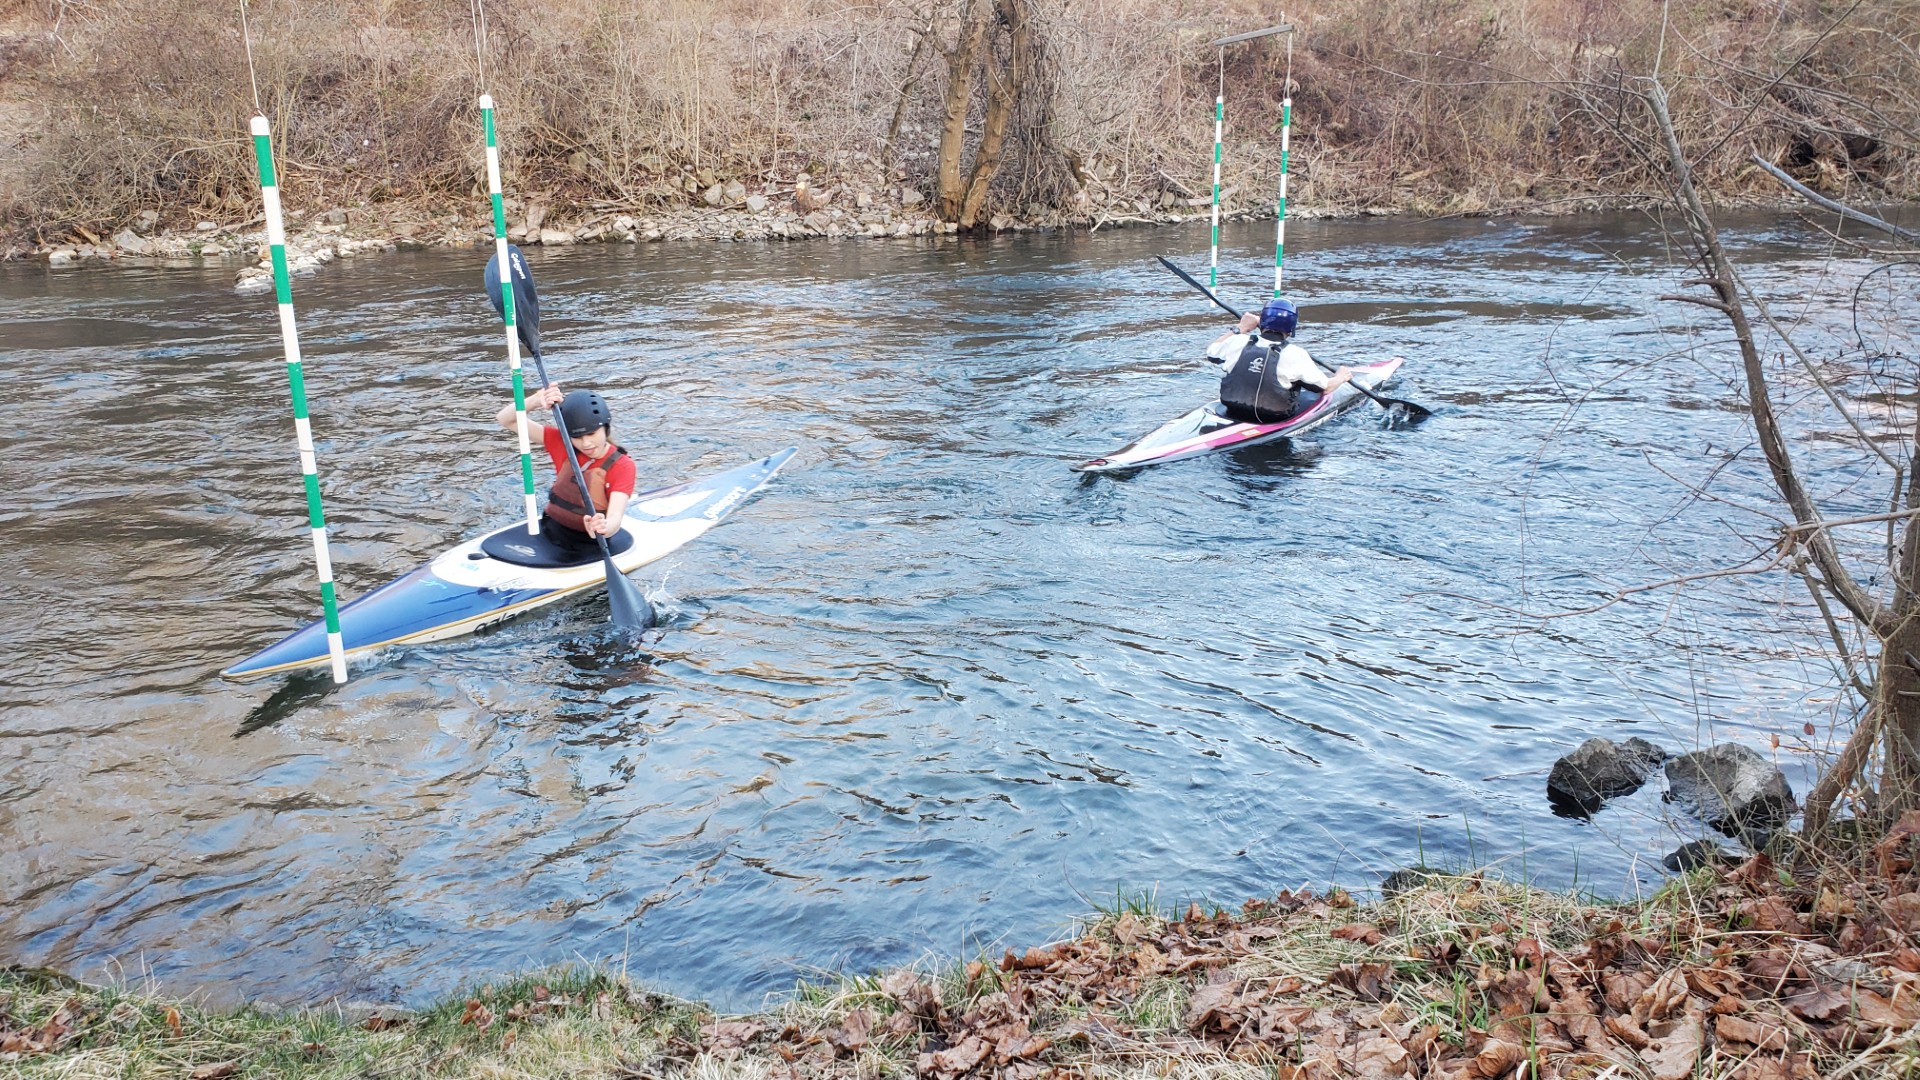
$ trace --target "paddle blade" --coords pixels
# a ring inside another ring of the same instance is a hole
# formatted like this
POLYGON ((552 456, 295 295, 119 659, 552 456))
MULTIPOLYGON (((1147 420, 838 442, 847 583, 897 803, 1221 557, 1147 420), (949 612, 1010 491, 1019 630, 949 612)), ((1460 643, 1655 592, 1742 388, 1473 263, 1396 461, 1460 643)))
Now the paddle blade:
MULTIPOLYGON (((537 292, 523 254, 517 246, 507 245, 507 258, 511 271, 516 329, 522 341, 533 351, 539 351, 539 329, 540 313, 537 292)), ((484 288, 495 311, 504 315, 504 303, 502 293, 502 277, 498 254, 489 259, 483 275, 484 288)))
POLYGON ((653 627, 655 619, 653 609, 642 593, 617 567, 610 554, 606 556, 606 577, 613 624, 620 629, 638 632, 653 627))

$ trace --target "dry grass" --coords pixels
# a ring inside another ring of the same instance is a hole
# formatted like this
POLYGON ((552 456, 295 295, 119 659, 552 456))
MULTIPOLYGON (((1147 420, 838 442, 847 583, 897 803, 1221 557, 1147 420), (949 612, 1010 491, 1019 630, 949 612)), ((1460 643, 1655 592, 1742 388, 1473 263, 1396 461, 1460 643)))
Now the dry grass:
MULTIPOLYGON (((1920 0, 1828 5, 1809 0, 1304 0, 1285 14, 1299 26, 1290 60, 1282 37, 1234 47, 1225 58, 1230 136, 1225 179, 1242 211, 1270 210, 1277 183, 1279 106, 1291 71, 1295 113, 1293 205, 1334 212, 1378 204, 1443 214, 1654 193, 1657 175, 1625 147, 1618 89, 1659 64, 1702 180, 1723 195, 1775 194, 1744 162, 1755 151, 1851 198, 1908 198, 1920 193, 1920 0)), ((255 85, 280 139, 289 203, 307 210, 395 202, 435 209, 481 207, 476 97, 483 86, 469 3, 287 0, 252 5, 253 72, 250 76, 234 4, 204 0, 16 1, 0 23, 0 98, 20 128, 4 213, 43 240, 80 225, 99 233, 152 209, 172 222, 245 219, 257 196, 244 132, 255 85)), ((956 0, 488 0, 487 88, 498 98, 510 193, 543 199, 559 221, 608 209, 651 210, 689 205, 693 189, 720 176, 778 192, 800 172, 876 190, 901 183, 929 190, 944 68, 938 51, 913 48, 923 29, 942 35, 956 0)), ((1040 7, 1044 68, 1018 118, 992 199, 993 211, 1039 221, 1093 221, 1207 193, 1211 163, 1211 104, 1220 72, 1205 40, 1272 20, 1271 6, 1244 0, 1100 0, 1040 7)))
POLYGON ((957 965, 932 976, 905 970, 803 986, 764 1014, 723 1018, 592 973, 547 973, 481 989, 395 1023, 323 1012, 211 1014, 126 989, 86 988, 49 974, 0 973, 0 1068, 25 1077, 309 1076, 750 1078, 765 1080, 923 1076, 938 1080, 1074 1077, 1312 1078, 1402 1076, 1479 1080, 1510 1076, 1726 1080, 1912 1076, 1920 1064, 1920 901, 1912 847, 1920 814, 1854 862, 1802 862, 1792 873, 1763 855, 1729 872, 1681 877, 1645 903, 1611 904, 1470 875, 1437 878, 1369 906, 1341 894, 1282 893, 1239 910, 1156 914, 1138 903, 1100 917, 1068 941, 957 965))

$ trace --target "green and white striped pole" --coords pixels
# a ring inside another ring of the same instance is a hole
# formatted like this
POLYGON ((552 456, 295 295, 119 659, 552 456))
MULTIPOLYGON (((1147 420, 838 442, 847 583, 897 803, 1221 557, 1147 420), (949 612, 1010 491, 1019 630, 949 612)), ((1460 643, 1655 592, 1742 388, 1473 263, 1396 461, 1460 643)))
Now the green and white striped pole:
POLYGON ((1221 178, 1223 147, 1224 89, 1224 48, 1220 52, 1220 87, 1216 100, 1214 153, 1213 158, 1211 227, 1211 246, 1209 276, 1209 288, 1217 288, 1218 255, 1220 232, 1221 192, 1221 178))
MULTIPOLYGON (((533 535, 539 533, 539 519, 524 390, 524 379, 512 289, 502 289, 502 312, 512 385, 528 532, 533 535)), ((496 256, 504 277, 509 277, 506 230, 499 155, 494 118, 494 102, 490 95, 484 93, 478 100, 484 126, 486 163, 496 246, 496 256)))
POLYGON ((327 635, 333 680, 337 683, 347 682, 347 669, 310 423, 285 248, 285 231, 271 148, 269 121, 263 116, 254 116, 251 125, 264 208, 267 235, 298 446, 327 635))
POLYGON ((1275 267, 1274 299, 1281 297, 1284 252, 1288 181, 1288 166, 1290 133, 1291 99, 1289 95, 1282 102, 1283 109, 1280 160, 1280 175, 1276 211, 1277 227, 1275 267))

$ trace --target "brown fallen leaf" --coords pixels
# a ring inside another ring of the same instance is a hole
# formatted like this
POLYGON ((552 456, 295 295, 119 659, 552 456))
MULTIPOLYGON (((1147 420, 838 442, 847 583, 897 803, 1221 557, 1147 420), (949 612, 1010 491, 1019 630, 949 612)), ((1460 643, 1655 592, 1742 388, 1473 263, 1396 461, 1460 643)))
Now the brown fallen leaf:
POLYGON ((509 1028, 505 1032, 502 1039, 501 1048, 502 1052, 510 1050, 517 1040, 518 1030, 513 1028, 509 1028))
POLYGON ((406 1025, 407 1021, 403 1019, 391 1018, 374 1013, 361 1023, 360 1027, 364 1030, 371 1032, 379 1032, 406 1025))
POLYGON ((164 1021, 173 1038, 181 1038, 183 1033, 183 1024, 179 1013, 176 1008, 168 1007, 164 1015, 164 1021))
POLYGON ((1512 1073, 1516 1067, 1528 1057, 1526 1050, 1517 1044, 1501 1040, 1490 1041, 1474 1058, 1470 1067, 1473 1076, 1481 1078, 1503 1077, 1512 1073))
POLYGON ((1409 1055, 1406 1049, 1393 1039, 1384 1037, 1376 1037, 1363 1041, 1355 1051, 1353 1061, 1355 1076, 1361 1080, 1377 1080, 1404 1075, 1407 1071, 1409 1055))
POLYGON ((1690 1011, 1681 1019, 1672 1023, 1664 1034, 1654 1040, 1652 1045, 1642 1056, 1655 1080, 1687 1080, 1695 1076, 1705 1035, 1702 1013, 1690 1011))
POLYGON ((193 1069, 189 1075, 191 1080, 224 1080, 235 1075, 239 1070, 239 1062, 235 1060, 228 1060, 199 1066, 193 1069))
POLYGON ((1351 923, 1334 929, 1330 932, 1332 937, 1359 942, 1368 945, 1377 945, 1384 939, 1384 935, 1376 926, 1360 923, 1351 923))
POLYGON ((1719 1015, 1715 1021, 1715 1032, 1719 1039, 1745 1043, 1764 1050, 1785 1050, 1788 1045, 1788 1033, 1784 1028, 1777 1025, 1761 1023, 1734 1015, 1719 1015))
POLYGON ((869 1043, 876 1016, 870 1009, 862 1007, 849 1014, 839 1029, 827 1033, 826 1039, 838 1052, 855 1055, 869 1043))
POLYGON ((716 1020, 700 1027, 700 1033, 704 1042, 712 1049, 737 1049, 745 1046, 767 1030, 764 1025, 749 1021, 716 1020))
POLYGON ((1849 1004, 1847 996, 1824 986, 1813 986, 1788 996, 1785 1000, 1789 1009, 1797 1015, 1808 1020, 1825 1020, 1847 1009, 1849 1004))
POLYGON ((1379 962, 1340 965, 1330 975, 1328 984, 1348 989, 1361 998, 1372 1001, 1384 1001, 1390 969, 1387 964, 1379 962))

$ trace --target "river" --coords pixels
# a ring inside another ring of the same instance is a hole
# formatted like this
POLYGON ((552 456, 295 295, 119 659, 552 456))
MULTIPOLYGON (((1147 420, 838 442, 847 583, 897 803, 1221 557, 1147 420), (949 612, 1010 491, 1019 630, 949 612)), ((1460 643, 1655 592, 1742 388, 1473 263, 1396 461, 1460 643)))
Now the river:
MULTIPOLYGON (((547 609, 476 638, 396 651, 355 667, 353 681, 226 682, 217 671, 319 613, 271 295, 235 296, 230 266, 0 267, 0 912, 0 962, 56 966, 86 978, 143 976, 215 999, 424 1001, 486 976, 552 963, 600 961, 670 991, 745 1009, 803 976, 1035 945, 1116 899, 1237 903, 1299 884, 1365 889, 1416 860, 1626 896, 1659 886, 1659 856, 1699 830, 1646 791, 1586 822, 1553 816, 1543 793, 1548 766, 1585 737, 1642 735, 1672 749, 1733 739, 1778 759, 1803 794, 1809 755, 1849 715, 1803 587, 1781 575, 1697 584, 1570 617, 1614 588, 1740 563, 1766 533, 1741 506, 1776 506, 1751 441, 1724 328, 1658 295, 1679 289, 1674 246, 1648 217, 1292 223, 1287 288, 1302 304, 1302 342, 1325 360, 1408 359, 1396 392, 1436 411, 1424 424, 1388 427, 1371 405, 1298 441, 1103 478, 1068 471, 1212 396, 1201 349, 1226 321, 1151 260, 1160 253, 1205 266, 1205 226, 974 240, 610 246, 531 252, 554 378, 603 390, 646 484, 657 486, 798 445, 785 474, 708 536, 635 575, 666 623, 637 650, 607 635, 604 597, 547 609)), ((484 250, 355 257, 295 282, 336 573, 349 600, 519 509, 518 457, 490 417, 508 395, 500 334, 478 286, 484 250)), ((1759 281, 1837 335, 1847 312, 1808 295, 1843 295, 1863 267, 1794 221, 1747 218, 1732 237, 1759 281)), ((1271 284, 1271 223, 1227 228, 1222 291, 1253 305, 1271 284)), ((1795 444, 1829 477, 1858 464, 1816 417, 1795 444)), ((1836 509, 1878 510, 1882 486, 1833 484, 1836 509)))

